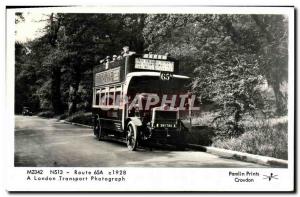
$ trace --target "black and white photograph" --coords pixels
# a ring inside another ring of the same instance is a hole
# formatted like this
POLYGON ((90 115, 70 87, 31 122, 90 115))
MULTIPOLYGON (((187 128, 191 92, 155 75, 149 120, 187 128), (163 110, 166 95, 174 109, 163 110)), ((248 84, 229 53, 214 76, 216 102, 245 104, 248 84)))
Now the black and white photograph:
POLYGON ((95 7, 81 7, 7 8, 8 19, 7 34, 7 70, 11 112, 8 140, 10 145, 8 152, 12 191, 141 191, 294 191, 294 185, 294 15, 294 7, 225 7, 190 7, 186 8, 150 7, 95 7), (132 184, 139 180, 139 184, 132 184))

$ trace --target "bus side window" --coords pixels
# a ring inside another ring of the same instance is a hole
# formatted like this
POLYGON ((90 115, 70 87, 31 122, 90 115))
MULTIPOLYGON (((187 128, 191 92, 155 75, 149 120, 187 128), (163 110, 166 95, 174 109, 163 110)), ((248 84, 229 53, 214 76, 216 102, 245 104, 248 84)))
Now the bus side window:
POLYGON ((106 105, 106 101, 105 88, 102 88, 101 91, 100 96, 101 100, 100 101, 100 105, 103 105, 101 106, 106 105))
POLYGON ((109 89, 108 100, 108 105, 111 105, 109 106, 113 105, 114 98, 114 94, 115 90, 114 87, 112 87, 109 89))
POLYGON ((98 106, 100 101, 100 90, 98 89, 96 89, 96 96, 95 101, 95 105, 98 106))
POLYGON ((117 86, 116 89, 114 99, 114 106, 120 106, 121 98, 122 100, 121 95, 122 87, 121 86, 117 86))
POLYGON ((115 94, 114 102, 114 106, 120 106, 121 96, 121 92, 120 91, 116 91, 115 94))
POLYGON ((109 105, 109 87, 106 87, 105 90, 105 104, 106 106, 109 105))

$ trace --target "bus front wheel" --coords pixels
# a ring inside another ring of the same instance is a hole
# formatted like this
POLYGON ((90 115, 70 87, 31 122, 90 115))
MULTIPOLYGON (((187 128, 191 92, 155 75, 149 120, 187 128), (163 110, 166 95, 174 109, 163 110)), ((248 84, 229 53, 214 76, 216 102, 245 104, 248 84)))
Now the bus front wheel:
POLYGON ((127 135, 126 139, 127 143, 127 146, 130 151, 135 151, 137 147, 138 143, 138 138, 137 134, 138 136, 137 128, 135 124, 131 122, 130 121, 127 127, 127 135))

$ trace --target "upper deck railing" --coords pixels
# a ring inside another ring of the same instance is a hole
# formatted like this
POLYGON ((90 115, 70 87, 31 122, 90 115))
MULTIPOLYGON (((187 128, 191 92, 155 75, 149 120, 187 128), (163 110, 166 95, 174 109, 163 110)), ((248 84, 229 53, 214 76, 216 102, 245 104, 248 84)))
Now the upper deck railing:
POLYGON ((112 60, 108 57, 104 60, 100 61, 100 64, 94 67, 93 73, 94 81, 94 86, 108 85, 111 84, 123 82, 125 79, 127 74, 133 72, 141 72, 149 71, 154 72, 175 74, 179 74, 179 64, 177 60, 167 55, 147 54, 136 54, 133 52, 127 52, 129 53, 122 56, 114 56, 112 60))

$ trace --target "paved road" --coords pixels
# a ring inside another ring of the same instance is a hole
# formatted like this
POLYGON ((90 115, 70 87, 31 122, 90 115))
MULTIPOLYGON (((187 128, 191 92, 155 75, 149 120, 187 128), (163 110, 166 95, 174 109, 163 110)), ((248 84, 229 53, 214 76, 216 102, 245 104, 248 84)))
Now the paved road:
POLYGON ((121 143, 109 141, 97 141, 94 136, 91 129, 68 124, 52 119, 44 119, 34 116, 15 116, 15 166, 42 167, 62 166, 65 167, 126 167, 207 167, 265 167, 260 165, 223 158, 203 152, 197 151, 176 151, 160 149, 156 149, 152 151, 141 149, 135 152, 128 151, 126 145, 121 143))

